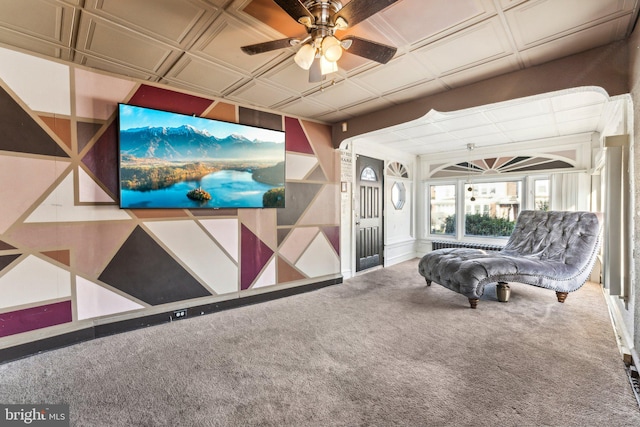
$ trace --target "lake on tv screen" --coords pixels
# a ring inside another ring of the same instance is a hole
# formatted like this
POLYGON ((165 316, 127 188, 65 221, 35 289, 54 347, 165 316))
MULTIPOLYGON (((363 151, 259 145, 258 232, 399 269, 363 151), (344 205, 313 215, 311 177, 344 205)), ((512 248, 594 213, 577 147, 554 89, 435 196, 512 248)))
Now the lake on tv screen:
POLYGON ((284 207, 285 163, 285 132, 219 121, 120 104, 119 116, 120 184, 120 207, 125 208, 273 208, 284 207))
POLYGON ((266 192, 278 187, 255 181, 250 171, 222 170, 203 177, 200 181, 192 181, 180 182, 163 189, 144 191, 122 189, 121 194, 121 206, 128 208, 182 208, 186 209, 195 208, 263 208, 263 197, 266 192), (191 191, 200 188, 211 195, 211 200, 193 200, 186 196, 191 191))

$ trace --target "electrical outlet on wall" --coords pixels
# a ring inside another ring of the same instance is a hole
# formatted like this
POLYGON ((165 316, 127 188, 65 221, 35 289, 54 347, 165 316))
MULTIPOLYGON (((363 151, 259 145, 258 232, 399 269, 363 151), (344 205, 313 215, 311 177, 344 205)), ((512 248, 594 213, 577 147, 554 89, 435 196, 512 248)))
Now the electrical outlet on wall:
POLYGON ((171 320, 177 320, 182 319, 187 317, 187 310, 185 309, 180 309, 182 310, 177 310, 173 312, 173 314, 171 318, 171 320))

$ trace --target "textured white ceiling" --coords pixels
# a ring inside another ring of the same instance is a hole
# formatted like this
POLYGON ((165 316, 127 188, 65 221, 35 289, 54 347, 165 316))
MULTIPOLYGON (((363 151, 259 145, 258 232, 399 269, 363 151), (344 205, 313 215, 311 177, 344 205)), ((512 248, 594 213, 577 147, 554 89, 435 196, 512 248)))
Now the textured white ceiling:
POLYGON ((466 149, 467 144, 473 144, 477 148, 488 148, 516 142, 541 140, 570 135, 587 134, 595 132, 602 133, 606 127, 625 119, 618 114, 620 107, 625 108, 626 96, 610 98, 603 89, 594 87, 572 89, 452 112, 440 112, 433 110, 421 118, 402 124, 355 137, 350 140, 359 144, 378 145, 418 155, 425 155, 466 149))
MULTIPOLYGON (((519 70, 626 38, 630 34, 637 17, 638 0, 401 0, 338 36, 350 34, 398 47, 396 55, 388 64, 382 65, 347 53, 338 61, 340 70, 321 83, 309 83, 307 72, 297 67, 293 61, 294 47, 252 56, 242 53, 240 46, 306 34, 304 28, 269 0, 3 0, 0 4, 0 45, 11 47, 115 73, 233 101, 243 105, 329 123, 337 123, 367 113, 513 71, 519 70)), ((471 138, 481 144, 549 134, 536 127, 551 125, 554 133, 584 129, 579 123, 594 117, 599 106, 579 103, 584 112, 554 116, 543 114, 536 118, 510 116, 519 113, 494 111, 484 116, 476 127, 445 129, 447 120, 437 121, 444 131, 429 143, 444 146, 454 138, 471 138)), ((420 143, 419 130, 429 130, 413 126, 395 136, 412 138, 397 146, 411 147, 420 143)), ((526 107, 559 113, 562 109, 543 101, 526 107)))

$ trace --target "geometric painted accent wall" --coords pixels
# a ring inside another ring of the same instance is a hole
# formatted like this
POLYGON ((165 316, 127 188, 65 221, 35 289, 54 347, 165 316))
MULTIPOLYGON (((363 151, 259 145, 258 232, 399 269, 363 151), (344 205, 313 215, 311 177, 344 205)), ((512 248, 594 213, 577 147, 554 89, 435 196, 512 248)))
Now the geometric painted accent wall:
POLYGON ((106 75, 85 68, 37 59, 39 67, 27 73, 14 72, 32 65, 34 57, 0 48, 0 62, 12 64, 11 76, 0 70, 0 267, 0 349, 72 330, 99 318, 102 325, 113 319, 133 318, 158 312, 158 307, 171 309, 246 296, 336 278, 340 276, 339 217, 339 161, 332 144, 330 126, 258 111, 148 83, 106 75), (268 123, 285 131, 286 157, 286 208, 275 209, 172 210, 168 209, 123 210, 118 205, 117 148, 117 103, 126 103, 236 122, 268 123), (38 94, 29 89, 33 83, 20 75, 38 78, 38 94))

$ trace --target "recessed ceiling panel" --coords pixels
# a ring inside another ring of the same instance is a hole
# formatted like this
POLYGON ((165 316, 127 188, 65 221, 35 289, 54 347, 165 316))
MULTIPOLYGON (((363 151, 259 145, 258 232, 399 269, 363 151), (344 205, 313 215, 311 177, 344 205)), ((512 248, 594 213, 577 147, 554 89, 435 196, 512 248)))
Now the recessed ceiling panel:
POLYGON ((243 81, 243 77, 224 67, 201 59, 192 55, 185 54, 168 73, 166 80, 172 83, 198 90, 202 90, 208 93, 218 95, 223 93, 231 87, 243 81))
POLYGON ((621 19, 610 21, 603 24, 580 31, 522 51, 521 56, 526 66, 530 67, 579 52, 607 44, 611 42, 622 38, 628 24, 628 19, 621 18, 621 19))
POLYGON ((475 66, 455 73, 440 77, 440 80, 446 84, 450 88, 455 88, 467 85, 505 73, 516 71, 520 68, 516 54, 510 54, 508 56, 486 63, 475 66))
POLYGON ((84 66, 116 74, 124 75, 139 79, 151 81, 156 81, 158 78, 156 74, 135 69, 115 63, 107 59, 103 59, 80 53, 77 53, 75 57, 75 62, 84 66))
POLYGON ((570 93, 560 96, 553 97, 550 99, 554 111, 558 111, 569 110, 577 107, 580 108, 589 105, 601 105, 603 109, 609 97, 604 93, 604 90, 600 92, 592 90, 588 91, 584 91, 575 93, 570 93))
POLYGON ((619 17, 632 12, 633 2, 623 1, 579 0, 568 1, 546 0, 540 0, 526 3, 504 13, 519 48, 523 49, 542 42, 551 40, 583 29, 589 26, 619 17))
MULTIPOLYGON (((368 40, 397 48, 403 44, 387 36, 388 35, 379 28, 381 28, 379 16, 375 15, 374 16, 360 23, 356 26, 343 31, 336 32, 336 38, 341 39, 348 35, 353 35, 368 40)), ((378 63, 357 55, 350 53, 347 48, 338 62, 339 67, 349 73, 355 70, 359 70, 365 67, 373 66, 380 67, 378 63)))
POLYGON ((401 141, 407 139, 406 136, 393 132, 381 132, 376 134, 373 136, 364 136, 358 139, 366 143, 369 138, 375 139, 375 142, 380 143, 388 143, 401 141))
POLYGON ((70 47, 74 18, 76 11, 74 7, 60 3, 42 0, 33 0, 28 3, 28 13, 25 13, 25 0, 2 0, 0 3, 0 25, 14 30, 18 32, 33 36, 43 40, 56 43, 66 47, 70 47))
POLYGON ((463 144, 470 143, 476 144, 477 147, 486 146, 490 146, 508 143, 512 141, 505 135, 501 133, 493 133, 495 134, 477 135, 471 135, 465 138, 463 144))
POLYGON ((500 129, 507 132, 511 131, 515 131, 521 129, 526 129, 538 127, 546 127, 544 126, 554 127, 555 123, 553 115, 550 114, 546 115, 540 115, 531 117, 527 117, 519 119, 507 121, 502 121, 496 124, 500 129))
POLYGON ((78 33, 78 51, 89 54, 118 63, 154 73, 164 73, 177 58, 180 52, 175 50, 170 46, 143 35, 116 25, 101 18, 84 13, 81 17, 78 33))
POLYGON ((252 73, 275 59, 282 60, 293 53, 293 49, 281 49, 249 56, 241 50, 242 46, 265 42, 273 40, 272 38, 263 36, 258 31, 225 13, 207 31, 193 49, 195 53, 211 61, 215 61, 240 70, 246 70, 252 73))
POLYGON ((406 102, 417 98, 429 96, 443 91, 447 88, 443 82, 439 80, 432 80, 425 82, 418 82, 414 85, 386 94, 385 98, 393 102, 400 103, 406 102))
POLYGON ((418 138, 414 138, 414 141, 418 141, 429 144, 442 144, 446 146, 448 144, 459 141, 459 139, 447 133, 436 133, 438 134, 433 134, 425 136, 418 138))
POLYGON ((391 107, 394 104, 380 97, 374 98, 353 106, 344 108, 343 111, 357 116, 363 114, 385 108, 391 107))
POLYGON ((192 0, 146 0, 124 1, 105 1, 93 0, 87 2, 86 8, 99 15, 127 24, 140 31, 161 38, 166 42, 173 43, 183 46, 187 43, 204 28, 204 25, 212 20, 215 9, 196 2, 192 0))
POLYGON ((590 118, 580 118, 580 119, 568 121, 559 122, 557 125, 558 130, 561 135, 567 135, 593 132, 597 131, 598 119, 590 118))
POLYGON ((229 3, 229 0, 205 0, 206 2, 218 7, 222 7, 229 3))
POLYGON ((505 106, 495 108, 491 107, 489 109, 485 114, 489 118, 495 122, 509 121, 518 119, 546 114, 550 114, 552 111, 550 102, 546 99, 538 99, 534 100, 523 101, 522 103, 511 103, 505 106))
POLYGON ((529 141, 546 139, 552 137, 559 136, 559 132, 556 126, 540 126, 542 127, 526 128, 517 128, 510 131, 505 134, 514 141, 529 141))
POLYGON ((491 1, 473 0, 434 0, 427 2, 423 0, 402 0, 392 7, 386 9, 379 14, 394 28, 394 30, 410 44, 414 44, 447 31, 455 27, 460 26, 472 19, 485 16, 494 11, 491 1), (419 15, 421 19, 414 19, 419 15))
POLYGON ((242 10, 243 12, 264 23, 280 33, 285 37, 296 37, 305 34, 305 30, 301 23, 300 25, 272 0, 253 0, 245 2, 246 4, 242 10))
POLYGON ((368 71, 361 73, 350 78, 353 82, 361 83, 373 91, 380 94, 388 93, 394 91, 399 87, 414 85, 416 81, 426 81, 434 78, 418 61, 409 56, 404 56, 393 60, 383 67, 376 67, 368 71))
POLYGON ((376 95, 348 81, 343 81, 333 86, 330 86, 323 90, 316 92, 309 96, 310 99, 315 100, 338 109, 354 105, 376 97, 376 95))
POLYGON ((490 124, 490 120, 481 112, 471 113, 463 113, 452 115, 448 114, 433 119, 433 122, 436 123, 439 128, 445 131, 452 131, 470 128, 476 128, 490 124))
POLYGON ((448 132, 452 135, 458 138, 464 139, 465 138, 472 138, 476 136, 493 135, 499 133, 499 129, 493 124, 487 124, 487 125, 471 127, 469 128, 460 128, 459 130, 455 130, 448 132))
POLYGON ((278 107, 278 110, 282 111, 295 117, 317 117, 330 112, 332 108, 317 102, 312 101, 307 98, 299 98, 288 103, 282 105, 278 107))
POLYGON ((575 120, 586 119, 590 119, 596 126, 601 116, 603 111, 603 104, 599 104, 595 105, 591 105, 583 107, 578 107, 571 110, 567 110, 555 113, 555 118, 556 122, 567 122, 575 120))
MULTIPOLYGON (((254 55, 243 54, 241 46, 306 35, 305 28, 271 0, 0 0, 0 43, 7 47, 56 58, 136 79, 158 82, 223 99, 249 83, 255 88, 272 87, 294 97, 263 98, 267 103, 256 107, 269 110, 292 106, 293 99, 304 98, 303 102, 294 102, 302 109, 286 112, 296 116, 333 123, 347 120, 375 108, 407 102, 595 48, 629 36, 637 19, 639 0, 399 0, 358 24, 336 33, 339 38, 349 34, 396 47, 398 53, 386 65, 346 52, 338 62, 339 71, 320 83, 308 83, 309 72, 297 68, 293 60, 297 46, 254 55), (342 90, 333 92, 329 86, 334 83, 342 90)), ((578 73, 582 70, 568 70, 564 73, 578 73)))
MULTIPOLYGON (((321 115, 315 116, 318 120, 323 121, 327 123, 334 123, 347 120, 353 117, 349 114, 343 111, 337 110, 321 115)), ((310 115, 306 117, 311 117, 310 115)))
POLYGON ((476 65, 483 64, 507 55, 511 53, 511 48, 506 34, 498 19, 495 18, 477 25, 467 30, 459 32, 447 38, 431 44, 415 52, 416 58, 439 75, 448 74, 476 65))
POLYGON ((293 93, 288 93, 280 89, 261 82, 250 82, 239 89, 228 95, 229 98, 235 100, 255 105, 274 105, 295 97, 293 93))
POLYGON ((71 53, 71 49, 66 47, 62 47, 58 44, 47 42, 40 39, 11 30, 0 28, 0 43, 9 46, 17 47, 17 48, 43 55, 56 58, 70 61, 72 58, 71 53))
POLYGON ((279 65, 268 71, 263 76, 262 74, 261 79, 300 94, 308 92, 319 86, 331 84, 325 81, 318 83, 309 83, 309 72, 301 68, 292 60, 286 60, 279 65))
POLYGON ((418 138, 423 136, 427 136, 439 133, 443 131, 442 129, 430 122, 426 122, 428 123, 418 124, 419 125, 414 124, 405 126, 400 126, 396 131, 396 133, 404 137, 411 138, 418 138))

